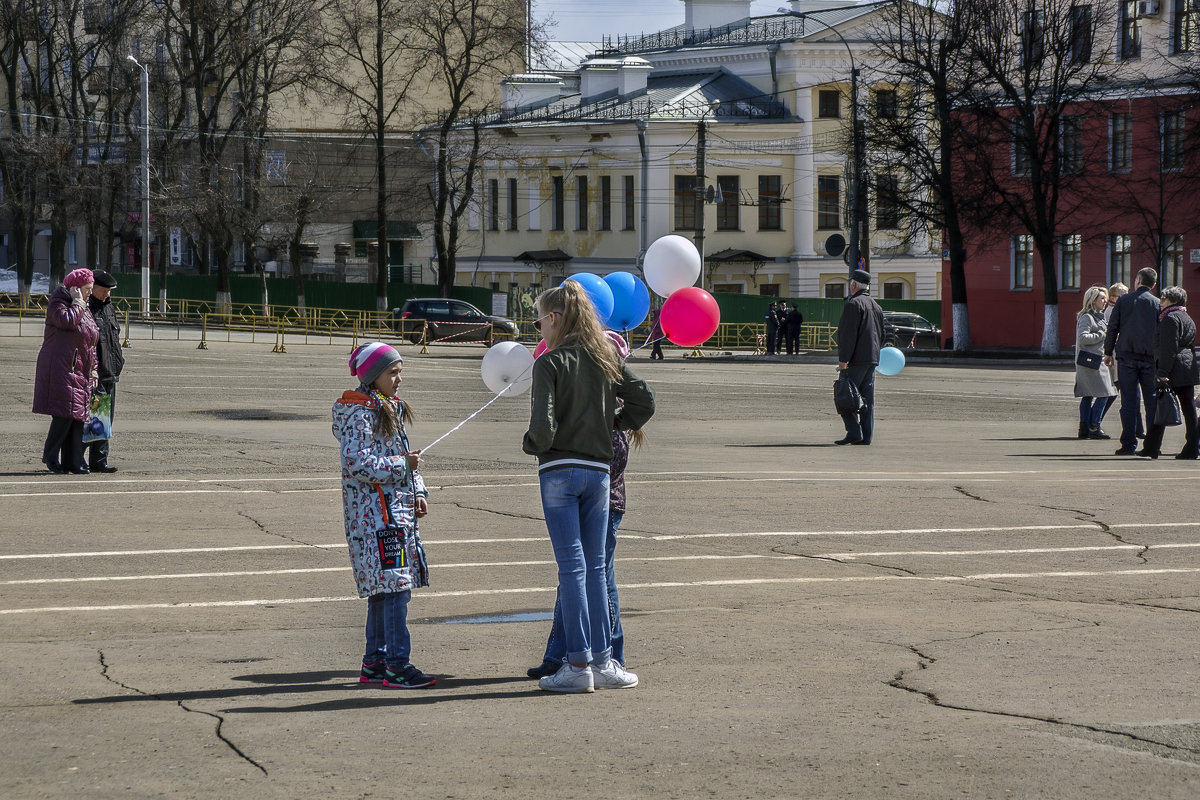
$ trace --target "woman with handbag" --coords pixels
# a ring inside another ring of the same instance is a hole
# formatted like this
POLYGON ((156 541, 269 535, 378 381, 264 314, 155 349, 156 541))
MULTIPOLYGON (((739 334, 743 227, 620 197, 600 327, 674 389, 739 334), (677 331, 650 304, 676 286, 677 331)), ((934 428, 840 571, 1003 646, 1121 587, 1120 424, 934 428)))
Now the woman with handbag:
POLYGON ((1117 394, 1108 369, 1103 363, 1103 349, 1107 328, 1104 312, 1108 302, 1107 289, 1094 285, 1085 292, 1081 309, 1077 315, 1076 342, 1076 376, 1074 396, 1081 398, 1079 431, 1078 439, 1107 439, 1111 437, 1101 429, 1101 421, 1110 399, 1117 394))
POLYGON ((36 414, 50 415, 52 419, 44 446, 42 460, 51 473, 87 474, 89 470, 84 462, 83 429, 90 417, 91 395, 97 379, 96 344, 100 333, 87 304, 95 278, 90 269, 81 268, 70 272, 50 296, 47 309, 43 344, 37 358, 32 411, 36 414))
POLYGON ((359 379, 358 389, 345 392, 333 406, 333 434, 339 439, 346 537, 359 596, 367 598, 366 645, 360 676, 361 683, 380 683, 386 688, 416 689, 434 685, 435 678, 422 672, 409 661, 411 647, 406 618, 411 589, 428 585, 426 558, 415 521, 428 513, 426 488, 418 469, 420 452, 410 450, 404 425, 412 419, 411 407, 396 396, 401 382, 402 358, 394 348, 382 342, 369 342, 354 349, 349 362, 351 375, 359 379))
MULTIPOLYGON (((1196 326, 1186 309, 1187 293, 1182 287, 1172 286, 1161 291, 1161 303, 1155 335, 1156 371, 1159 399, 1170 401, 1171 393, 1178 401, 1179 413, 1185 429, 1185 445, 1175 459, 1195 460, 1200 452, 1195 401, 1195 386, 1200 383, 1200 366, 1194 354, 1196 326)), ((1173 423, 1156 412, 1155 419, 1150 421, 1143 447, 1136 455, 1154 459, 1159 456, 1166 425, 1173 423)))

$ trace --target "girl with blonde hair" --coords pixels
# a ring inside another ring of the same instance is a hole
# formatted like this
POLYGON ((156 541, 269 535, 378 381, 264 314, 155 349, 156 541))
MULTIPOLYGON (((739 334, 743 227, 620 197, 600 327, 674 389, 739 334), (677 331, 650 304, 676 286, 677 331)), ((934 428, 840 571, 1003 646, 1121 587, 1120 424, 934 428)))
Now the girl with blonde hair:
POLYGON ((1079 431, 1078 439, 1107 439, 1112 438, 1101 429, 1101 422, 1108 405, 1108 399, 1117 393, 1108 370, 1103 363, 1103 347, 1107 330, 1107 322, 1103 313, 1108 302, 1108 292, 1103 286, 1091 286, 1084 295, 1082 305, 1077 315, 1076 344, 1076 376, 1074 396, 1081 398, 1079 431))
POLYGON ((639 679, 612 657, 605 550, 608 523, 613 430, 639 430, 654 414, 654 396, 648 385, 629 370, 605 332, 582 285, 570 280, 541 294, 536 303, 535 328, 542 334, 548 349, 533 365, 530 426, 523 439, 523 451, 538 458, 542 507, 558 568, 560 605, 567 660, 556 673, 539 678, 540 689, 558 692, 591 692, 596 688, 629 688, 637 685, 639 679))

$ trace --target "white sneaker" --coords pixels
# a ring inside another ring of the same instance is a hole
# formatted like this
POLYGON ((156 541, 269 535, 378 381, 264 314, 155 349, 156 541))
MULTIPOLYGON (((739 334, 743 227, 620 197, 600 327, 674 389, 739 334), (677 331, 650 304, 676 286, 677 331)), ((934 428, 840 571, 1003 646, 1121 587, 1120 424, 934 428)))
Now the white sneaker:
POLYGON ((638 686, 638 679, 637 675, 626 670, 619 662, 611 658, 601 667, 592 665, 593 681, 594 687, 598 689, 609 689, 632 688, 638 686))
POLYGON ((577 670, 569 664, 564 664, 557 672, 552 675, 541 677, 538 685, 541 690, 566 693, 590 693, 594 691, 593 669, 589 668, 577 670))

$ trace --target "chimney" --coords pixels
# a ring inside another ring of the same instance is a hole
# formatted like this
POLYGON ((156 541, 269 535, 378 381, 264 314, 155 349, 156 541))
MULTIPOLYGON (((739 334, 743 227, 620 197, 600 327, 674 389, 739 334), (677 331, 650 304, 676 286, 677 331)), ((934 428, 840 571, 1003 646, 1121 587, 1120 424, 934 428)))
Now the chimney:
POLYGON ((737 23, 748 21, 751 16, 751 0, 685 0, 685 25, 688 32, 699 31, 733 25, 737 23))
POLYGON ((622 100, 645 93, 647 89, 648 79, 648 74, 653 68, 652 64, 643 58, 632 56, 627 56, 620 61, 617 80, 618 88, 618 97, 622 100))
POLYGON ((618 89, 618 73, 622 62, 617 59, 594 57, 583 62, 580 69, 580 87, 581 101, 585 103, 601 99, 609 94, 616 94, 618 89))
POLYGON ((500 82, 502 90, 502 112, 510 112, 519 108, 543 105, 558 99, 562 95, 563 81, 556 76, 548 74, 520 74, 510 76, 500 82))

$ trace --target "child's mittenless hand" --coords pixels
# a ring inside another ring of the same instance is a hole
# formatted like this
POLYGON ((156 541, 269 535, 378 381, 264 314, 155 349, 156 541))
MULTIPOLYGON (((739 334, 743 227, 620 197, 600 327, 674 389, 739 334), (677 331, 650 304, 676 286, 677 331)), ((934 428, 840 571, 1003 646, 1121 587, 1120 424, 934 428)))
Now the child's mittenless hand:
POLYGON ((418 519, 422 518, 428 514, 428 504, 426 498, 422 497, 417 497, 414 504, 415 511, 415 515, 418 519))
POLYGON ((405 457, 407 460, 409 470, 415 470, 418 466, 420 462, 420 450, 405 453, 405 457))

